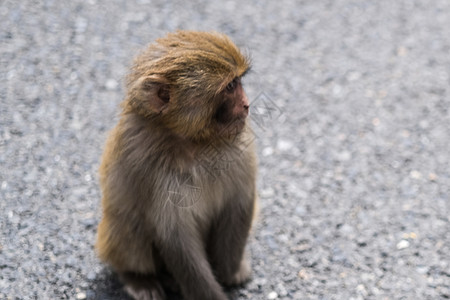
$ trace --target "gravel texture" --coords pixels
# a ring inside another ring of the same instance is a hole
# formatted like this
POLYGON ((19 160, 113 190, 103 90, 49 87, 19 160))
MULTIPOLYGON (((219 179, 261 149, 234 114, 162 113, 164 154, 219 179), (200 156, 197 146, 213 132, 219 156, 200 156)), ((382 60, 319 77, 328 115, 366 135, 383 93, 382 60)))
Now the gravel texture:
POLYGON ((254 67, 245 82, 249 98, 253 100, 252 110, 260 160, 259 185, 261 215, 249 244, 252 255, 254 279, 243 288, 230 290, 232 299, 450 299, 450 224, 449 220, 450 170, 450 4, 449 0, 307 1, 160 1, 126 0, 108 1, 24 1, 2 0, 0 7, 0 299, 127 299, 115 275, 97 260, 93 247, 101 211, 97 169, 106 134, 117 119, 118 105, 123 96, 123 78, 132 59, 148 42, 177 28, 221 31, 228 34, 251 54, 254 67))

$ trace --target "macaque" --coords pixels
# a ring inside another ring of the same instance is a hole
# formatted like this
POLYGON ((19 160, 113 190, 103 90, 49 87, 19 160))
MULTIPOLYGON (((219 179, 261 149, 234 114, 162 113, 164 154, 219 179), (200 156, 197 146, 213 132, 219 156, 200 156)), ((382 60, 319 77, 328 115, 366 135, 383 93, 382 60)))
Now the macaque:
POLYGON ((157 40, 138 56, 127 79, 127 93, 122 105, 121 119, 108 137, 100 168, 103 216, 98 228, 97 251, 101 260, 112 266, 123 281, 127 292, 136 299, 165 300, 164 279, 168 275, 185 300, 227 300, 223 285, 240 285, 250 278, 251 269, 244 252, 255 210, 256 198, 255 182, 256 166, 252 134, 248 123, 249 103, 240 80, 249 69, 249 61, 228 37, 222 34, 211 32, 177 31, 157 40))

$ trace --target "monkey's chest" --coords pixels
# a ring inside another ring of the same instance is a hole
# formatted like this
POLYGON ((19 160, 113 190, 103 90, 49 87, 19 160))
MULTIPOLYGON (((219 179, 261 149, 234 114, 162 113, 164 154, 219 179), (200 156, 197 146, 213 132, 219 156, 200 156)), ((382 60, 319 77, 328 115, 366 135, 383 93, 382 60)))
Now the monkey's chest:
POLYGON ((219 162, 214 162, 214 166, 205 167, 203 166, 199 166, 204 169, 198 170, 199 177, 193 178, 193 185, 188 188, 195 190, 197 202, 194 208, 197 209, 200 214, 212 217, 220 213, 225 205, 230 201, 236 201, 236 195, 241 193, 242 189, 249 189, 244 185, 248 177, 249 177, 247 173, 248 169, 241 161, 236 159, 235 161, 230 160, 226 160, 219 162))

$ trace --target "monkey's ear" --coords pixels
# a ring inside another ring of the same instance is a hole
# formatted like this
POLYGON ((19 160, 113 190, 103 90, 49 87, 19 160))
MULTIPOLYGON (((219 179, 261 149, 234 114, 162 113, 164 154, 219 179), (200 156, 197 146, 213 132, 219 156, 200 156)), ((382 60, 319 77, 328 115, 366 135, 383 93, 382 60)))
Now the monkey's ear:
POLYGON ((137 87, 139 91, 139 94, 141 101, 144 101, 146 106, 147 106, 154 112, 159 113, 163 111, 167 106, 170 100, 170 86, 168 82, 164 77, 156 75, 152 75, 141 78, 137 83, 137 87))

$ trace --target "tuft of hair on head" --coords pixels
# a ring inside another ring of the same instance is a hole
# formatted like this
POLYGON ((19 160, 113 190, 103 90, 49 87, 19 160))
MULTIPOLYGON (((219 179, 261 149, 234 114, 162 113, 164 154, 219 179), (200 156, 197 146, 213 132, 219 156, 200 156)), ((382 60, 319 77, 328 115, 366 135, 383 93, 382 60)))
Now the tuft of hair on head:
MULTIPOLYGON (((186 31, 180 30, 158 39, 136 58, 132 70, 127 79, 127 85, 131 98, 135 98, 133 102, 140 101, 139 93, 146 98, 159 94, 147 92, 164 85, 163 94, 167 97, 160 100, 158 105, 146 113, 152 112, 159 113, 165 102, 184 98, 197 98, 210 99, 220 93, 233 78, 242 76, 250 67, 250 61, 248 57, 242 54, 238 47, 224 34, 216 32, 186 31)), ((141 105, 134 103, 140 112, 147 109, 141 105)))

